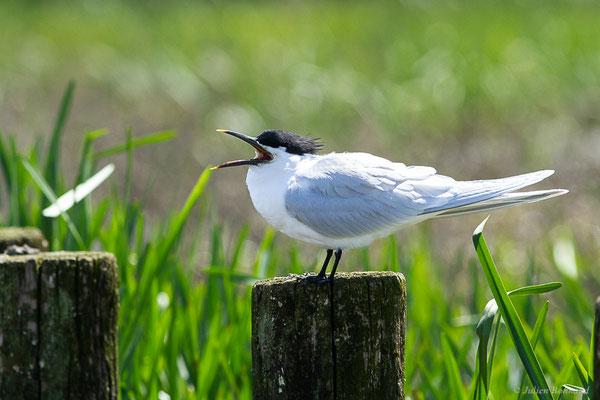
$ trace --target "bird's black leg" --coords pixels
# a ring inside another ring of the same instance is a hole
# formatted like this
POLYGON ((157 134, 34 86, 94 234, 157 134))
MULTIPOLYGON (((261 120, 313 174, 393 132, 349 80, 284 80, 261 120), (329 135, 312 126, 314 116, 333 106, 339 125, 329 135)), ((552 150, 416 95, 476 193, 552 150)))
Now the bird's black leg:
POLYGON ((327 254, 325 260, 321 269, 318 275, 305 275, 297 278, 301 279, 305 279, 312 282, 323 283, 329 281, 326 277, 326 271, 331 258, 333 254, 333 250, 331 249, 327 249, 327 254))
POLYGON ((338 248, 335 252, 335 257, 334 264, 329 277, 328 279, 329 281, 333 281, 334 275, 338 266, 342 254, 342 250, 338 248))
POLYGON ((327 249, 327 254, 322 267, 317 277, 320 280, 325 278, 326 276, 326 270, 331 258, 333 251, 332 249, 327 249))

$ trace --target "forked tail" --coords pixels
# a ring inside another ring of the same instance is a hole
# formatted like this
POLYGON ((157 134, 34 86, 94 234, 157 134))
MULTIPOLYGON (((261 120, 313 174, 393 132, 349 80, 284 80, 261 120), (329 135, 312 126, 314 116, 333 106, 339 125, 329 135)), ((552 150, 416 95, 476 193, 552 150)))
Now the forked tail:
POLYGON ((545 170, 532 173, 499 179, 457 182, 455 197, 447 203, 440 207, 425 210, 424 214, 436 214, 433 218, 456 216, 494 210, 518 205, 527 204, 566 194, 569 190, 557 189, 523 192, 514 191, 538 182, 553 174, 553 170, 545 170))
POLYGON ((553 189, 551 190, 547 190, 524 192, 508 193, 492 199, 445 210, 436 216, 437 218, 464 215, 486 211, 491 211, 513 206, 532 203, 558 196, 568 193, 568 190, 560 189, 553 189))

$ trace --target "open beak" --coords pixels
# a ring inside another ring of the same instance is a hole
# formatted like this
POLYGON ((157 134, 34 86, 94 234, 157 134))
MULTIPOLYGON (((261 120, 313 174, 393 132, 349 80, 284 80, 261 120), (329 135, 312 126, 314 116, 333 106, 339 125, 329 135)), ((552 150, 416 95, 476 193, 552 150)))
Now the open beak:
POLYGON ((228 134, 240 139, 249 144, 256 150, 257 154, 255 158, 246 160, 239 160, 227 162, 223 164, 211 168, 211 170, 214 170, 222 168, 229 167, 245 165, 256 165, 268 162, 273 160, 273 155, 259 144, 256 138, 251 137, 243 134, 232 131, 219 129, 217 132, 228 134))

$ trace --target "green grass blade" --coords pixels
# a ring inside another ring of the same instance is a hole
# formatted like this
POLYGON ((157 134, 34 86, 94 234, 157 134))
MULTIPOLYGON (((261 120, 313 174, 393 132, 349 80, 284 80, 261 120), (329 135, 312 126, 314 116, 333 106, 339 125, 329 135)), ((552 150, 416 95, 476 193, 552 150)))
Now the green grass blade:
POLYGON ((97 129, 89 132, 85 134, 82 147, 80 162, 79 166, 80 166, 78 177, 81 178, 84 174, 84 169, 82 168, 85 164, 84 160, 85 161, 88 159, 92 152, 92 146, 95 140, 96 140, 109 134, 107 129, 97 129))
POLYGON ((76 184, 81 183, 86 180, 90 177, 93 169, 92 155, 93 155, 92 145, 95 140, 101 137, 106 135, 108 132, 104 129, 100 129, 87 133, 85 136, 82 148, 77 179, 76 184))
POLYGON ((483 383, 486 395, 489 391, 489 385, 487 352, 487 348, 494 320, 497 314, 498 309, 496 301, 493 299, 486 304, 480 320, 476 327, 476 332, 479 338, 479 344, 477 353, 478 357, 478 373, 480 382, 483 383))
POLYGON ((445 334, 442 334, 442 346, 444 362, 446 369, 451 396, 449 397, 458 400, 466 400, 466 395, 457 362, 447 338, 445 334))
MULTIPOLYGON (((534 350, 540 337, 541 330, 545 322, 549 307, 549 301, 546 301, 542 307, 542 308, 538 314, 534 328, 531 338, 531 342, 534 350)), ((526 381, 524 372, 521 377, 521 382, 519 392, 517 399, 518 400, 521 398, 522 392, 526 381)))
POLYGON ((229 264, 231 269, 234 270, 236 269, 240 261, 241 256, 246 242, 249 231, 249 225, 244 225, 240 231, 236 243, 234 247, 233 254, 231 260, 229 264))
POLYGON ((272 258, 272 253, 274 236, 274 232, 272 228, 267 228, 263 239, 259 246, 257 253, 255 262, 253 268, 252 273, 260 279, 263 279, 267 277, 267 270, 272 258))
POLYGON ((60 164, 60 143, 64 130, 65 123, 68 116, 72 101, 75 84, 72 80, 68 85, 63 96, 52 133, 50 144, 48 150, 45 169, 46 173, 45 176, 47 183, 52 190, 57 190, 56 184, 57 185, 60 174, 59 168, 60 164))
MULTIPOLYGON (((3 133, 0 129, 0 166, 2 166, 2 170, 7 187, 9 198, 10 214, 9 218, 13 218, 12 217, 15 213, 14 207, 19 204, 12 204, 12 201, 10 201, 10 197, 12 193, 17 191, 13 187, 18 182, 14 182, 13 177, 12 171, 16 166, 13 155, 9 148, 5 143, 3 136, 3 133)), ((9 219, 9 223, 13 224, 11 223, 13 222, 9 219)), ((18 209, 16 212, 18 213, 18 209)))
MULTIPOLYGON (((166 234, 162 237, 162 241, 146 267, 145 272, 140 279, 139 286, 139 290, 137 288, 135 301, 141 304, 149 298, 151 298, 152 286, 164 275, 165 267, 171 265, 167 262, 172 253, 174 248, 179 239, 189 215, 203 192, 211 173, 207 167, 201 175, 189 196, 183 208, 171 223, 166 234)), ((139 320, 143 311, 143 306, 138 306, 137 314, 132 319, 132 326, 137 326, 139 320)), ((129 335, 123 334, 129 337, 129 335)))
POLYGON ((422 362, 418 361, 417 367, 422 375, 425 387, 431 396, 436 400, 445 398, 441 396, 438 391, 433 384, 434 379, 431 375, 430 368, 422 362))
POLYGON ((497 303, 502 316, 508 328, 511 337, 521 360, 540 399, 553 399, 551 392, 539 363, 524 329, 517 312, 507 293, 506 289, 491 256, 482 234, 487 218, 475 229, 473 236, 473 242, 483 270, 491 290, 497 303))
MULTIPOLYGON (((53 203, 57 203, 57 199, 56 195, 42 176, 28 160, 23 158, 22 163, 33 179, 49 201, 53 203)), ((64 220, 69 230, 73 236, 77 244, 81 250, 85 250, 85 246, 81 236, 77 229, 70 218, 66 213, 61 211, 61 216, 64 220)))
POLYGON ((589 374, 583 365, 576 353, 572 353, 572 359, 576 370, 583 387, 587 390, 587 393, 591 393, 592 387, 592 380, 589 374))
POLYGON ((244 272, 234 271, 230 269, 226 269, 219 267, 210 267, 202 269, 202 273, 208 276, 226 277, 234 281, 245 282, 243 283, 251 284, 258 280, 258 277, 252 275, 244 272))
POLYGON ((600 400, 600 343, 597 342, 600 340, 600 297, 598 297, 595 303, 595 314, 592 333, 590 341, 590 353, 589 370, 592 375, 592 380, 591 385, 594 389, 594 396, 590 397, 596 400, 600 400))
POLYGON ((210 170, 208 168, 203 171, 196 184, 189 196, 183 208, 174 220, 165 239, 166 244, 164 250, 166 252, 170 252, 172 249, 174 244, 181 233, 187 219, 190 214, 192 209, 202 194, 211 174, 210 170))
MULTIPOLYGON (((92 145, 95 140, 109 133, 104 129, 100 129, 87 133, 84 138, 81 154, 77 178, 75 184, 77 186, 90 178, 95 167, 95 163, 93 159, 93 152, 92 145)), ((91 200, 88 196, 82 202, 80 207, 75 214, 74 220, 80 228, 80 231, 85 235, 84 239, 89 247, 90 243, 90 238, 92 238, 90 225, 93 213, 91 200)))
POLYGON ((569 398, 573 398, 572 395, 579 394, 581 394, 583 399, 588 392, 583 388, 574 385, 566 384, 562 386, 561 387, 560 395, 558 399, 559 400, 563 399, 564 394, 565 395, 569 395, 569 398))
POLYGON ((489 356, 487 362, 488 366, 488 370, 487 374, 488 378, 488 386, 489 384, 489 380, 492 374, 492 370, 496 347, 498 339, 498 335, 500 324, 500 318, 498 317, 494 320, 494 325, 492 337, 492 343, 490 347, 489 356))
POLYGON ((131 190, 133 178, 133 138, 132 131, 129 126, 126 131, 126 141, 127 161, 127 165, 125 183, 125 204, 129 204, 131 199, 131 190))
POLYGON ((384 256, 381 264, 385 269, 393 271, 398 271, 399 266, 398 257, 398 250, 395 236, 391 235, 388 239, 388 243, 384 252, 383 251, 384 256))
POLYGON ((134 337, 130 342, 128 346, 119 346, 119 353, 120 364, 119 366, 120 370, 128 370, 131 368, 130 366, 133 361, 134 352, 138 345, 143 335, 144 330, 142 326, 138 326, 135 331, 134 337))
POLYGON ((508 292, 508 296, 519 296, 539 294, 550 292, 558 289, 562 287, 564 283, 558 282, 552 282, 548 283, 542 284, 537 285, 527 286, 512 290, 508 292))
MULTIPOLYGON (((48 148, 45 167, 45 174, 39 176, 44 176, 48 187, 56 192, 60 191, 59 183, 60 175, 60 145, 66 121, 68 116, 72 101, 75 85, 72 80, 68 85, 63 96, 58 112, 48 148)), ((57 220, 51 219, 42 219, 40 227, 51 243, 51 248, 55 250, 61 249, 60 241, 62 237, 61 228, 57 220)), ((48 206, 50 202, 47 197, 42 202, 42 207, 48 206)))
POLYGON ((95 161, 100 159, 118 154, 127 151, 129 147, 134 148, 158 143, 170 140, 176 136, 175 131, 165 131, 151 134, 146 136, 131 140, 131 143, 124 143, 98 152, 94 155, 95 161))
POLYGON ((9 213, 8 223, 13 226, 17 226, 21 225, 21 219, 20 217, 22 213, 21 207, 21 203, 19 199, 19 194, 23 191, 21 187, 23 183, 19 180, 18 173, 18 155, 16 152, 16 145, 13 137, 11 136, 8 141, 8 146, 4 141, 0 135, 0 158, 8 191, 9 213))

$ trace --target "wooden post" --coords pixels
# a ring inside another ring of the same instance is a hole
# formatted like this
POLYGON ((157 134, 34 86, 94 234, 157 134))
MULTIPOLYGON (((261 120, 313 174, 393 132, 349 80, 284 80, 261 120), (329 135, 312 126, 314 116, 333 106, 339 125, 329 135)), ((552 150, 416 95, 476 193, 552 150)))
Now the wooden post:
POLYGON ((252 293, 252 361, 253 399, 404 399, 404 353, 406 318, 406 286, 403 274, 388 272, 337 273, 333 283, 317 284, 291 276, 260 281, 254 285, 252 293))
POLYGON ((116 260, 111 254, 91 252, 79 253, 47 253, 14 256, 0 255, 0 346, 0 399, 7 399, 118 399, 117 363, 117 334, 118 280, 116 260))
POLYGON ((595 306, 595 312, 594 339, 594 355, 593 353, 594 361, 593 365, 594 369, 593 375, 594 373, 594 399, 600 399, 600 297, 598 297, 595 306))
POLYGON ((34 249, 38 249, 41 251, 48 251, 48 243, 40 230, 36 228, 25 228, 9 227, 7 228, 0 228, 0 253, 4 253, 8 247, 15 245, 18 246, 22 246, 26 245, 34 249))

